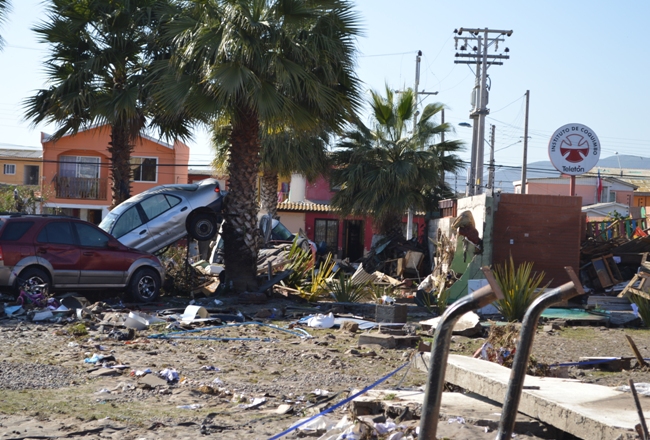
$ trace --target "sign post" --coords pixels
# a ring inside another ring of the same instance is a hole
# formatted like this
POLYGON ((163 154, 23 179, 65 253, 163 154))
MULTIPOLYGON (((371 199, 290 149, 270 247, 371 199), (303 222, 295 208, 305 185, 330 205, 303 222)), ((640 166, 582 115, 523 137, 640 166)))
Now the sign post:
POLYGON ((569 191, 571 196, 576 195, 575 180, 575 176, 583 174, 591 170, 598 162, 601 150, 601 146, 598 138, 594 131, 582 124, 573 123, 562 126, 553 133, 549 142, 548 151, 549 157, 554 167, 563 174, 570 176, 570 180, 569 191))

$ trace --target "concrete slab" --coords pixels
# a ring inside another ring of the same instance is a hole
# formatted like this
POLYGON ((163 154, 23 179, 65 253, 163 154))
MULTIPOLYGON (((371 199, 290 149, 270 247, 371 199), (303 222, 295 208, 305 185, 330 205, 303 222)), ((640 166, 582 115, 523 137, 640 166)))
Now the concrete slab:
MULTIPOLYGON (((637 438, 633 427, 639 422, 633 399, 630 394, 617 391, 612 388, 598 385, 582 383, 578 380, 525 376, 525 386, 539 389, 523 389, 519 411, 583 439, 589 440, 632 439, 637 438)), ((458 355, 449 355, 445 380, 463 388, 501 403, 504 399, 509 382, 511 370, 495 363, 458 355)), ((426 371, 430 360, 430 353, 424 353, 416 358, 416 364, 419 369, 426 371)), ((650 414, 650 399, 641 399, 645 414, 650 414)))
MULTIPOLYGON (((473 393, 468 394, 449 392, 443 392, 440 413, 440 422, 460 417, 470 424, 480 426, 486 426, 493 430, 497 429, 502 408, 500 404, 473 393)), ((414 390, 405 391, 401 390, 371 390, 352 401, 352 410, 356 416, 399 413, 399 407, 408 407, 414 419, 419 419, 424 398, 424 391, 414 390)), ((518 414, 515 426, 515 432, 530 432, 534 434, 541 432, 545 429, 542 423, 522 414, 518 414)), ((359 390, 353 390, 353 394, 359 390)))

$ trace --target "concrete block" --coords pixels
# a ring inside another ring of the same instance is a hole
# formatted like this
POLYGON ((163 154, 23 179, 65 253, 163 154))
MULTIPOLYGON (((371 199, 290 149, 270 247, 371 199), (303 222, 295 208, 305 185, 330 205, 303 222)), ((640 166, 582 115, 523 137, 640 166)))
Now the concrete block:
POLYGON ((381 323, 381 322, 388 323, 406 323, 408 314, 408 306, 405 304, 397 304, 393 305, 376 305, 375 321, 381 323))
MULTIPOLYGON (((588 440, 602 440, 615 439, 624 440, 637 438, 634 428, 638 421, 638 416, 631 394, 617 391, 612 388, 593 384, 583 383, 577 380, 543 377, 525 376, 525 388, 522 393, 518 411, 580 438, 588 440)), ((446 381, 492 400, 503 403, 509 383, 511 370, 495 363, 458 355, 449 355, 445 377, 446 381)), ((422 353, 416 358, 416 366, 425 372, 430 364, 430 353, 422 353)), ((643 398, 641 402, 645 413, 650 412, 650 402, 643 398)))
POLYGON ((374 333, 367 333, 359 335, 358 346, 365 345, 376 344, 389 349, 396 348, 397 344, 394 336, 374 333))

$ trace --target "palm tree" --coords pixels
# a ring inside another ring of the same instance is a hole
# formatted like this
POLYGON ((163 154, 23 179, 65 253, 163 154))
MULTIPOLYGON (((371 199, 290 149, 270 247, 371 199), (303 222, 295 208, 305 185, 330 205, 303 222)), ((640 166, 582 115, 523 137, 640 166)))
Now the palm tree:
POLYGON ((172 112, 160 106, 152 99, 158 73, 157 60, 165 65, 170 55, 170 47, 166 45, 159 32, 161 23, 167 18, 159 12, 168 4, 163 0, 132 0, 117 2, 109 0, 52 0, 48 7, 47 18, 34 29, 41 41, 51 45, 51 56, 45 65, 51 87, 40 90, 25 101, 26 117, 35 125, 41 122, 56 123, 57 129, 53 136, 56 139, 96 125, 110 125, 111 141, 107 147, 111 157, 112 185, 112 208, 130 197, 131 169, 130 159, 135 142, 146 129, 156 125, 167 139, 187 139, 190 135, 188 121, 181 107, 172 112))
MULTIPOLYGON (((0 0, 0 25, 5 23, 7 20, 7 15, 11 10, 11 1, 9 0, 0 0)), ((0 35, 0 49, 4 48, 5 41, 0 35)))
POLYGON ((443 173, 456 171, 462 167, 462 161, 454 153, 460 150, 462 144, 458 141, 435 142, 440 134, 450 132, 451 128, 448 124, 437 124, 433 119, 443 108, 443 104, 430 104, 425 107, 420 119, 412 131, 412 121, 415 109, 414 95, 411 89, 397 96, 386 86, 386 96, 382 97, 376 92, 371 92, 371 106, 374 125, 372 130, 357 120, 341 139, 333 155, 335 166, 331 174, 331 183, 341 188, 332 198, 332 205, 344 215, 372 215, 375 228, 380 235, 401 234, 401 219, 409 207, 428 211, 433 210, 438 200, 450 191, 443 180, 443 173))
MULTIPOLYGON (((177 35, 179 66, 185 72, 196 72, 196 84, 213 100, 216 125, 227 129, 229 192, 225 200, 224 250, 228 275, 237 291, 257 289, 255 274, 258 247, 260 242, 257 226, 256 182, 259 169, 263 131, 274 131, 288 126, 294 131, 312 130, 316 127, 339 128, 359 107, 359 82, 353 71, 355 46, 354 39, 359 32, 358 19, 349 0, 204 0, 190 3, 189 19, 176 21, 170 29, 177 35)), ((172 97, 182 93, 169 92, 172 97)))

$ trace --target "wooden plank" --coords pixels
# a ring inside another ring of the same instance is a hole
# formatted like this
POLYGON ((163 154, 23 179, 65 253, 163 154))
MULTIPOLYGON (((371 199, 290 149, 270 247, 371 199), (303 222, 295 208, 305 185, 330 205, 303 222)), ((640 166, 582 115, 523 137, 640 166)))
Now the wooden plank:
POLYGON ((648 365, 647 364, 642 356, 633 340, 629 335, 625 335, 626 338, 640 366, 644 367, 648 365))

